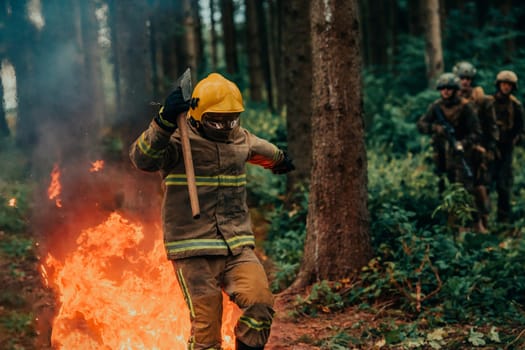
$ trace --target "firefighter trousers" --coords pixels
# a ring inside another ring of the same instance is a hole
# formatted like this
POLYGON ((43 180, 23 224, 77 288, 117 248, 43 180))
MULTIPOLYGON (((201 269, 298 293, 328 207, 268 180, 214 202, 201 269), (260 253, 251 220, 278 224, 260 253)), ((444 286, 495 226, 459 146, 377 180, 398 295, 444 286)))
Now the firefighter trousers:
POLYGON ((191 322, 191 334, 188 344, 188 349, 202 350, 207 349, 221 349, 222 303, 223 291, 238 305, 242 313, 235 327, 235 337, 245 344, 256 348, 264 346, 268 340, 274 311, 272 310, 274 298, 270 290, 266 274, 262 265, 256 256, 252 248, 246 247, 239 255, 219 256, 200 256, 174 260, 173 263, 179 283, 189 309, 191 322))

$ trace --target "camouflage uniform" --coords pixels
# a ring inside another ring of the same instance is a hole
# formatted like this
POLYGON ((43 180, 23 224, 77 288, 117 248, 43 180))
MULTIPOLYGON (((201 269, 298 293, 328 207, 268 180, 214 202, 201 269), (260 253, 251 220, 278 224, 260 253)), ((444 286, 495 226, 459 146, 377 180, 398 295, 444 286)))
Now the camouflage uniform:
MULTIPOLYGON (((469 163, 473 145, 477 143, 480 133, 480 125, 473 106, 468 100, 458 97, 455 92, 452 97, 446 100, 442 98, 435 101, 430 105, 426 113, 417 121, 417 127, 421 133, 432 135, 432 142, 434 153, 435 170, 438 175, 445 174, 450 182, 460 182, 471 192, 473 188, 473 179, 467 172, 462 160, 464 158, 468 166, 472 166, 469 163), (448 123, 454 128, 456 141, 460 143, 463 149, 463 153, 454 148, 454 145, 450 145, 446 135, 442 132, 436 131, 436 125, 441 125, 438 118, 436 108, 440 108, 448 123)), ((442 180, 440 183, 440 193, 444 189, 442 180)), ((455 83, 454 87, 459 90, 459 86, 455 83)), ((450 73, 445 73, 442 77, 451 78, 445 75, 450 73)), ((442 87, 438 84, 438 90, 442 87)))
POLYGON ((509 220, 511 212, 510 202, 513 183, 512 160, 514 145, 519 141, 522 136, 524 128, 524 113, 522 105, 513 95, 501 93, 500 82, 507 82, 513 84, 513 92, 517 87, 517 77, 513 72, 507 71, 503 71, 499 73, 496 81, 497 91, 494 95, 494 104, 500 136, 497 146, 496 158, 492 170, 492 179, 495 184, 498 197, 497 217, 498 221, 505 222, 509 220))
POLYGON ((496 123, 496 117, 494 109, 494 99, 490 96, 486 96, 482 88, 478 86, 473 86, 473 81, 476 74, 476 70, 474 66, 468 62, 463 61, 456 64, 453 71, 460 80, 461 87, 458 93, 459 96, 468 100, 472 103, 480 124, 481 132, 479 143, 473 147, 471 163, 474 176, 474 184, 473 193, 477 210, 477 215, 476 222, 479 222, 477 229, 484 232, 488 224, 488 216, 490 213, 490 201, 487 188, 490 182, 490 174, 489 169, 493 167, 499 133, 496 123))

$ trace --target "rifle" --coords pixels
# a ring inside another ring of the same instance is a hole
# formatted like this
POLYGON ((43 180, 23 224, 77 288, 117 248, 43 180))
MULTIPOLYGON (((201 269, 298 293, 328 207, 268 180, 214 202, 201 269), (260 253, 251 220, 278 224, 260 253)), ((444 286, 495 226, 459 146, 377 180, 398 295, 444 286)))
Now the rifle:
POLYGON ((450 146, 454 150, 454 154, 460 157, 463 169, 466 175, 469 179, 473 178, 473 174, 471 169, 465 159, 464 155, 464 151, 462 146, 457 140, 455 134, 455 130, 453 126, 448 122, 443 113, 439 105, 435 105, 434 110, 437 117, 437 121, 443 126, 447 140, 450 146))

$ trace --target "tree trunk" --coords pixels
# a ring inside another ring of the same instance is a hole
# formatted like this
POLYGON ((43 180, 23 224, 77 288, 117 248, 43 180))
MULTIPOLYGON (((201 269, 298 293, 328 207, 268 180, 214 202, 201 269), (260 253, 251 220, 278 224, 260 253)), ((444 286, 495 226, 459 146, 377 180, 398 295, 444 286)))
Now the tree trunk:
POLYGON ((218 66, 217 43, 217 37, 215 17, 215 0, 209 0, 210 22, 210 44, 211 66, 211 71, 216 71, 218 66))
POLYGON ((408 0, 408 34, 415 36, 419 36, 424 30, 422 21, 421 16, 422 10, 419 8, 423 5, 420 0, 408 0))
POLYGON ((259 23, 260 19, 257 14, 256 3, 262 0, 245 0, 246 8, 246 24, 247 44, 248 66, 250 99, 255 102, 261 102, 263 99, 263 75, 261 57, 262 57, 261 48, 261 40, 264 40, 264 36, 259 31, 259 23))
POLYGON ((115 10, 114 32, 118 34, 118 40, 114 43, 118 74, 118 79, 117 83, 120 96, 117 119, 117 129, 125 146, 122 152, 127 152, 127 147, 140 133, 146 127, 151 115, 150 103, 153 97, 152 70, 150 51, 149 31, 147 24, 148 15, 146 0, 138 0, 131 2, 125 2, 115 1, 113 9, 115 10))
POLYGON ((196 25, 192 7, 191 0, 183 0, 184 18, 184 28, 187 58, 186 63, 187 66, 191 67, 192 71, 193 79, 194 81, 196 78, 196 73, 198 66, 197 61, 198 63, 198 52, 196 30, 196 25))
POLYGON ((258 23, 258 32, 260 37, 261 49, 261 61, 263 73, 263 79, 265 84, 266 92, 266 98, 268 106, 273 113, 275 110, 273 94, 273 86, 270 62, 270 57, 269 41, 270 39, 268 35, 269 32, 267 28, 269 24, 266 19, 267 17, 264 7, 264 1, 255 1, 256 11, 256 15, 259 20, 258 23))
POLYGON ((35 70, 36 60, 35 56, 38 46, 37 33, 35 28, 28 20, 26 15, 27 1, 15 1, 10 3, 11 7, 11 11, 7 20, 6 33, 6 38, 8 41, 7 56, 13 65, 15 70, 17 87, 17 116, 15 132, 17 145, 26 151, 31 152, 35 148, 38 142, 37 136, 38 118, 37 104, 34 103, 38 96, 40 79, 35 79, 36 74, 35 70))
POLYGON ((439 75, 443 73, 444 69, 441 34, 439 0, 428 0, 422 9, 424 13, 424 17, 426 22, 425 31, 426 46, 425 55, 425 59, 427 70, 427 79, 429 87, 433 87, 434 84, 439 75))
POLYGON ((268 12, 269 38, 269 44, 268 48, 269 54, 269 62, 271 81, 274 82, 274 91, 275 101, 273 104, 275 110, 280 111, 282 110, 284 105, 283 96, 285 95, 284 86, 282 75, 281 59, 282 53, 281 49, 282 47, 282 25, 283 19, 282 8, 282 4, 281 0, 268 0, 268 12))
POLYGON ((96 6, 93 0, 77 0, 80 11, 82 42, 83 61, 84 65, 82 81, 85 88, 85 104, 86 110, 93 115, 89 119, 91 130, 91 139, 94 140, 98 139, 99 133, 104 124, 105 106, 105 99, 103 95, 102 73, 100 60, 101 52, 98 42, 98 24, 95 15, 96 6))
POLYGON ((291 289, 302 288, 314 282, 324 280, 337 280, 355 276, 371 257, 371 246, 369 240, 369 215, 367 207, 367 163, 363 125, 360 39, 357 0, 312 0, 311 11, 313 86, 313 109, 312 122, 313 162, 307 222, 307 232, 303 260, 299 274, 291 289))
MULTIPOLYGON (((311 121, 312 108, 311 103, 312 81, 312 60, 310 26, 310 1, 300 0, 287 0, 282 3, 284 17, 282 32, 282 75, 284 82, 288 144, 288 149, 296 164, 296 170, 288 174, 288 186, 291 190, 297 185, 308 184, 310 177, 312 164, 311 121)), ((326 67, 326 62, 322 62, 322 67, 326 67)))
POLYGON ((239 70, 237 57, 236 42, 236 38, 234 18, 234 8, 232 0, 221 0, 222 27, 223 31, 223 39, 225 50, 226 69, 227 73, 233 76, 237 74, 239 70))
MULTIPOLYGON (((4 98, 4 91, 2 82, 0 80, 0 137, 8 136, 10 133, 6 118, 6 111, 4 103, 3 104, 4 98)), ((2 56, 4 55, 0 55, 0 63, 1 65, 2 56)), ((1 66, 0 68, 0 73, 1 71, 1 66)))
POLYGON ((370 0, 368 3, 368 15, 366 19, 368 22, 367 28, 368 34, 368 65, 384 68, 388 62, 388 56, 387 54, 388 44, 387 40, 388 36, 388 32, 387 25, 389 17, 388 10, 388 2, 383 0, 370 0))
MULTIPOLYGON (((5 58, 6 60, 7 44, 8 39, 6 33, 8 17, 8 5, 6 0, 0 0, 0 26, 4 29, 0 31, 0 74, 2 70, 2 63, 5 58)), ((8 136, 10 134, 9 129, 6 118, 6 109, 3 103, 4 99, 4 91, 2 82, 0 79, 0 137, 4 136, 8 136)))

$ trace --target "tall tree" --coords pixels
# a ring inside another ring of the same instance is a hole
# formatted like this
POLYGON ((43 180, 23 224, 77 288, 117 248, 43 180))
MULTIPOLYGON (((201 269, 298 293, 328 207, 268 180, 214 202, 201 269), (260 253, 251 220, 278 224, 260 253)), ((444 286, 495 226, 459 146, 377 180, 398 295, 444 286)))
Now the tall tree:
POLYGON ((258 16, 256 4, 259 0, 245 0, 246 8, 246 24, 247 46, 248 64, 250 100, 260 102, 263 98, 262 94, 263 90, 263 78, 262 63, 261 59, 262 55, 261 48, 261 41, 264 40, 264 36, 260 35, 259 30, 259 23, 260 19, 258 16))
MULTIPOLYGON (((4 136, 8 136, 10 133, 6 118, 6 115, 4 105, 4 91, 2 82, 0 80, 0 137, 4 136)), ((1 62, 1 54, 0 56, 0 64, 1 62)), ((1 67, 0 70, 1 72, 1 67)))
POLYGON ((309 183, 312 163, 311 120, 312 108, 311 103, 312 81, 312 60, 310 26, 310 0, 288 0, 282 2, 283 20, 282 24, 281 73, 284 84, 285 100, 287 119, 288 150, 294 158, 297 169, 288 175, 289 187, 293 188, 295 184, 309 183))
POLYGON ((217 41, 217 36, 215 16, 215 0, 209 0, 210 25, 210 46, 211 66, 211 70, 214 71, 217 69, 218 62, 217 47, 218 46, 217 41))
MULTIPOLYGON (((184 18, 184 28, 186 48, 186 65, 192 68, 193 73, 194 75, 198 67, 198 45, 196 31, 196 20, 192 5, 190 0, 183 0, 184 18)), ((196 79, 196 76, 193 76, 194 80, 196 79)))
POLYGON ((357 0, 311 0, 311 18, 313 82, 313 105, 312 126, 313 162, 307 222, 307 232, 303 259, 299 273, 291 289, 306 287, 313 282, 323 280, 337 280, 355 275, 371 256, 371 248, 369 240, 369 215, 367 207, 367 162, 364 138, 364 129, 362 105, 361 60, 359 24, 357 0))
POLYGON ((427 70, 427 76, 428 86, 431 88, 437 78, 444 70, 444 66, 442 46, 440 12, 439 0, 429 0, 424 2, 422 9, 424 18, 426 22, 425 31, 426 48, 425 53, 425 59, 427 70))
POLYGON ((7 56, 14 66, 16 76, 17 88, 17 112, 16 141, 19 146, 28 151, 33 150, 38 142, 37 135, 37 129, 39 122, 38 107, 39 103, 34 103, 39 99, 40 80, 36 79, 37 74, 35 70, 37 60, 35 57, 39 47, 38 32, 37 28, 29 22, 27 12, 28 0, 23 0, 19 1, 9 1, 10 10, 5 31, 7 42, 7 56))
POLYGON ((269 32, 267 28, 269 24, 267 21, 267 17, 266 12, 264 7, 265 1, 255 1, 256 11, 256 15, 258 19, 258 32, 260 37, 261 49, 261 61, 266 91, 267 102, 269 107, 271 111, 275 111, 274 107, 273 88, 273 83, 272 79, 270 57, 271 54, 269 44, 269 32))
MULTIPOLYGON (((0 32, 0 74, 1 72, 1 65, 3 60, 6 59, 7 45, 6 28, 8 16, 8 5, 6 0, 0 0, 0 27, 5 29, 0 32)), ((6 118, 5 109, 3 104, 4 98, 4 92, 2 82, 0 79, 0 137, 3 136, 9 135, 9 130, 6 118)))
POLYGON ((105 110, 105 106, 104 102, 101 63, 100 59, 101 55, 101 50, 98 44, 98 25, 95 14, 96 8, 94 0, 76 0, 76 5, 79 9, 79 11, 81 38, 80 36, 83 67, 81 77, 84 88, 84 94, 85 103, 84 107, 86 112, 90 113, 90 118, 87 119, 92 129, 91 134, 95 140, 104 123, 105 110))
POLYGON ((149 14, 146 0, 138 0, 127 2, 112 0, 114 4, 110 7, 113 17, 113 32, 119 34, 112 37, 117 41, 113 41, 115 65, 117 71, 116 82, 119 93, 118 113, 117 118, 118 130, 125 145, 130 144, 132 139, 136 138, 147 122, 146 116, 150 114, 149 104, 153 96, 152 73, 152 66, 151 62, 149 32, 147 25, 149 14))
POLYGON ((234 19, 234 7, 233 0, 221 0, 221 9, 222 19, 221 19, 223 35, 223 41, 225 50, 226 70, 228 74, 233 75, 237 74, 239 70, 237 55, 237 51, 236 46, 237 46, 236 33, 234 19))

